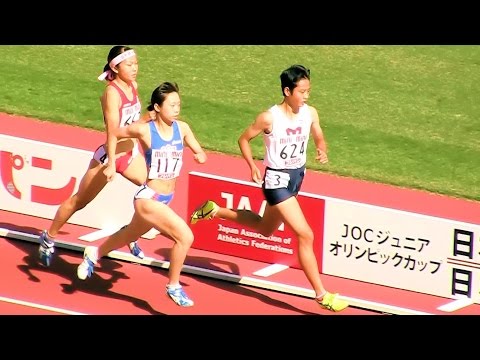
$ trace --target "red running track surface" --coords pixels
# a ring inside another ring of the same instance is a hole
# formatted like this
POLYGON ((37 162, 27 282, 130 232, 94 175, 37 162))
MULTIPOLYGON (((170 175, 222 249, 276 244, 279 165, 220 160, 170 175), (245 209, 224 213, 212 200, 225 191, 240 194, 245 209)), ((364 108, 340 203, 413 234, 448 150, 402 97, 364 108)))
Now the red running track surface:
MULTIPOLYGON (((320 308, 309 298, 216 280, 184 273, 185 287, 196 303, 194 307, 186 309, 177 306, 163 294, 163 287, 167 281, 166 270, 118 260, 103 259, 101 264, 111 271, 104 273, 99 269, 96 275, 105 280, 112 277, 116 280, 111 285, 112 290, 121 285, 128 295, 140 299, 161 302, 156 311, 171 314, 197 314, 201 315, 228 314, 232 315, 245 314, 258 315, 279 314, 333 314, 320 308), (268 299, 263 295, 294 306, 269 306, 269 302, 258 301, 257 294, 261 298, 268 299), (121 278, 125 276, 139 278, 134 281, 121 278), (245 299, 241 294, 250 294, 245 299), (168 309, 164 309, 164 304, 169 305, 168 309), (137 288, 137 282, 143 285, 137 288), (234 296, 231 300, 229 294, 234 296)), ((54 301, 57 297, 66 303, 76 304, 77 298, 83 306, 78 307, 66 307, 72 311, 99 314, 139 314, 139 308, 132 313, 132 307, 127 301, 118 302, 116 291, 105 291, 108 281, 102 282, 96 277, 80 283, 81 289, 99 286, 103 298, 112 298, 116 300, 115 305, 100 306, 107 300, 98 301, 96 292, 77 291, 64 298, 64 286, 76 283, 76 267, 81 261, 81 252, 58 249, 51 268, 46 269, 37 264, 37 245, 26 241, 0 238, 2 249, 0 253, 0 272, 4 266, 9 275, 7 279, 0 281, 0 296, 11 297, 13 291, 31 289, 31 282, 39 282, 36 287, 32 288, 34 299, 42 294, 41 301, 46 296, 43 286, 47 286, 49 295, 43 304, 64 308, 54 301), (89 304, 93 309, 86 311, 84 307, 89 304), (30 277, 30 272, 36 273, 35 277, 30 277), (88 294, 90 300, 82 300, 88 294), (43 282, 36 279, 45 277, 43 282), (58 280, 50 285, 54 279, 58 280)), ((439 315, 465 315, 480 314, 480 305, 474 304, 450 313, 436 309, 452 300, 429 295, 322 274, 322 278, 326 288, 352 298, 439 315)), ((268 265, 255 261, 191 248, 184 264, 210 270, 257 278, 253 273, 268 265)), ((50 220, 0 210, 0 227, 31 234, 37 234, 49 224, 50 220)), ((139 243, 147 256, 167 262, 170 246, 170 240, 158 236, 153 240, 141 239, 139 243)), ((309 285, 302 271, 290 268, 268 277, 268 281, 309 289, 309 285)), ((86 246, 78 237, 93 230, 72 224, 66 224, 58 237, 72 244, 86 246)), ((336 315, 377 314, 370 310, 350 307, 336 315)), ((24 298, 20 292, 18 299, 31 302, 31 294, 24 298)), ((128 254, 128 248, 118 249, 128 254)))
MULTIPOLYGON (((11 300, 0 299, 0 315, 13 314, 41 315, 77 313, 95 315, 299 315, 332 314, 321 308, 311 299, 262 289, 239 285, 224 281, 186 274, 182 275, 182 284, 188 294, 195 302, 194 307, 184 308, 177 305, 165 295, 164 287, 167 282, 167 270, 139 264, 105 258, 101 260, 101 265, 97 267, 92 277, 84 281, 78 280, 76 276, 76 269, 81 260, 81 253, 63 249, 57 249, 53 264, 48 269, 38 264, 38 245, 29 242, 0 238, 1 243, 0 262, 0 273, 9 275, 0 280, 0 296, 11 300), (54 309, 43 308, 47 306, 54 309)), ((366 310, 349 308, 338 314, 349 315, 376 314, 366 310)), ((167 239, 160 246, 161 251, 166 251, 167 239)))

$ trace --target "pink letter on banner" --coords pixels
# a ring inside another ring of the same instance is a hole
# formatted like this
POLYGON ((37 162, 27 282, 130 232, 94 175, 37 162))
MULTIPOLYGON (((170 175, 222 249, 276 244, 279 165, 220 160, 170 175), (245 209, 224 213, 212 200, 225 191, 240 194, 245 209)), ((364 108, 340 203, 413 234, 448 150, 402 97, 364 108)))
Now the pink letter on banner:
MULTIPOLYGON (((252 229, 232 221, 215 218, 211 220, 200 221, 195 224, 190 225, 195 237, 193 248, 245 258, 270 264, 280 264, 300 269, 300 265, 298 261, 298 241, 293 232, 288 226, 282 224, 271 236, 265 237, 252 229)), ((188 214, 192 213, 195 209, 207 200, 214 200, 220 207, 251 210, 262 215, 266 204, 260 187, 256 184, 213 175, 191 172, 189 176, 188 193, 188 214)), ((307 196, 300 193, 298 199, 306 218, 312 229, 315 237, 314 250, 319 266, 319 271, 322 271, 323 230, 324 224, 324 199, 307 196)))

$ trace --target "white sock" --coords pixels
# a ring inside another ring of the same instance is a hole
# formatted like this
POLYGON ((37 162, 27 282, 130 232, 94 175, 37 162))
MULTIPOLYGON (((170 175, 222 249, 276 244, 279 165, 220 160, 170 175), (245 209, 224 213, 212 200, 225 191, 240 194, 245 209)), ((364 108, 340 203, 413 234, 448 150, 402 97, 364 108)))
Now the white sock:
POLYGON ((48 231, 45 231, 45 235, 43 242, 43 246, 49 248, 54 246, 54 241, 55 241, 53 237, 51 237, 48 233, 48 231))
POLYGON ((176 289, 181 288, 181 285, 179 284, 171 285, 173 284, 167 284, 167 288, 170 289, 176 289))
POLYGON ((86 249, 86 254, 91 261, 95 264, 97 264, 98 258, 98 248, 93 246, 86 249))

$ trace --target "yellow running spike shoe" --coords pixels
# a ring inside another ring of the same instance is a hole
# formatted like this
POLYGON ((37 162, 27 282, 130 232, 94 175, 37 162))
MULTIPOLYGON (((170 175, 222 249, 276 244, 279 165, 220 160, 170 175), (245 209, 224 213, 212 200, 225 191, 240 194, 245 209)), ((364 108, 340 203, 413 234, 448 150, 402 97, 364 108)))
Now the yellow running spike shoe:
POLYGON ((322 300, 316 300, 320 306, 326 309, 334 312, 338 312, 343 310, 350 305, 346 301, 339 299, 338 295, 340 294, 335 293, 333 294, 328 292, 323 296, 322 300))
POLYGON ((208 220, 213 218, 217 212, 219 208, 219 207, 214 201, 208 200, 198 208, 193 213, 190 220, 191 224, 195 224, 197 221, 202 220, 208 220))

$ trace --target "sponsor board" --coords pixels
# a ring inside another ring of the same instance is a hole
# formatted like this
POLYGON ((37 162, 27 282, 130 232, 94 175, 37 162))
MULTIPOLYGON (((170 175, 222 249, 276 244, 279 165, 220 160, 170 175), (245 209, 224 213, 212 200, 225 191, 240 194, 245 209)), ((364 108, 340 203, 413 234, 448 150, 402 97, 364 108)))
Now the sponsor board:
MULTIPOLYGON (((281 264, 296 268, 300 268, 298 260, 298 242, 292 230, 283 224, 268 237, 264 236, 250 228, 229 220, 216 219, 211 221, 200 221, 191 226, 195 239, 193 247, 204 250, 241 257, 272 264, 281 264)), ((190 214, 200 205, 207 200, 212 200, 222 207, 239 210, 250 210, 263 215, 266 204, 260 187, 256 184, 219 176, 190 171, 188 189, 188 210, 190 214)), ((298 200, 313 231, 315 237, 314 250, 321 270, 321 253, 323 236, 324 200, 299 194, 298 200)))
POLYGON ((330 198, 326 199, 325 214, 323 260, 323 273, 432 295, 447 297, 455 297, 462 296, 478 298, 480 279, 480 263, 479 246, 480 226, 386 208, 330 198))

